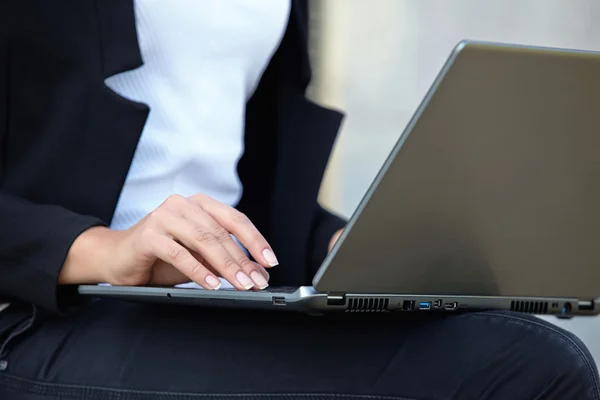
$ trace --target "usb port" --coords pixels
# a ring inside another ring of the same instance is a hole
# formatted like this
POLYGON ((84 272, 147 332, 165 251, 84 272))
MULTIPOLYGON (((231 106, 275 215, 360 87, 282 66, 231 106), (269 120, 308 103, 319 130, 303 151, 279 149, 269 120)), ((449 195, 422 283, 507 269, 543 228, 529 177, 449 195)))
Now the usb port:
POLYGON ((431 308, 431 302, 420 302, 419 305, 419 309, 422 310, 430 310, 431 308))
POLYGON ((450 311, 452 310, 456 310, 458 307, 458 303, 456 302, 446 302, 444 306, 445 309, 450 311))
POLYGON ((286 305, 286 301, 284 297, 272 297, 272 304, 275 305, 280 306, 284 306, 286 305))
POLYGON ((593 311, 594 309, 594 302, 592 301, 579 301, 579 303, 578 307, 579 311, 593 311))

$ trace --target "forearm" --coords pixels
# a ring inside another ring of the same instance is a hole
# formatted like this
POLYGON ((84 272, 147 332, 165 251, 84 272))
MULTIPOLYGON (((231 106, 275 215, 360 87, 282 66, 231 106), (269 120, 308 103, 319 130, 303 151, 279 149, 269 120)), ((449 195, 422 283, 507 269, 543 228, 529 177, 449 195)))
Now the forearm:
POLYGON ((64 285, 71 284, 93 284, 106 282, 105 271, 107 264, 110 259, 110 252, 109 248, 115 248, 108 245, 115 240, 114 233, 105 227, 93 227, 80 234, 73 243, 68 253, 58 278, 58 284, 64 285))
POLYGON ((36 304, 46 309, 57 312, 60 308, 57 290, 58 277, 73 244, 82 233, 94 226, 102 225, 101 221, 93 217, 80 215, 58 206, 33 204, 21 198, 0 191, 0 296, 36 304))

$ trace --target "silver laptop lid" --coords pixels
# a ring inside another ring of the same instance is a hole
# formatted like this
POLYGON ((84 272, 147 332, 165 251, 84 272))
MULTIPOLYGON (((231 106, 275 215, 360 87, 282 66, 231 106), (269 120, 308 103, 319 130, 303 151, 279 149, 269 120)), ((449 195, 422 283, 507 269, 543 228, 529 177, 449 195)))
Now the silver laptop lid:
POLYGON ((574 296, 591 299, 600 296, 600 54, 596 53, 487 43, 462 42, 455 49, 353 216, 346 231, 315 277, 313 284, 321 292, 353 292, 521 296, 574 296))

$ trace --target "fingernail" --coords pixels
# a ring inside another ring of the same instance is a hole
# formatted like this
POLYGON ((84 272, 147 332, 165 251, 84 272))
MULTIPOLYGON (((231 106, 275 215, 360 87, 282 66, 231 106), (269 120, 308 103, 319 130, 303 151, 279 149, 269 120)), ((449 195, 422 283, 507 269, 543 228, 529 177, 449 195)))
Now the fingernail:
POLYGON ((279 263, 274 253, 269 249, 265 249, 262 254, 265 259, 269 265, 269 266, 273 267, 278 265, 279 263))
POLYGON ((208 275, 205 279, 206 283, 214 290, 218 290, 221 286, 221 284, 220 280, 215 277, 211 275, 208 275))
POLYGON ((251 274, 252 279, 258 288, 262 290, 269 286, 267 281, 264 276, 260 273, 254 270, 251 274))
POLYGON ((253 287, 254 283, 246 274, 241 271, 236 274, 236 275, 238 282, 247 290, 253 287))

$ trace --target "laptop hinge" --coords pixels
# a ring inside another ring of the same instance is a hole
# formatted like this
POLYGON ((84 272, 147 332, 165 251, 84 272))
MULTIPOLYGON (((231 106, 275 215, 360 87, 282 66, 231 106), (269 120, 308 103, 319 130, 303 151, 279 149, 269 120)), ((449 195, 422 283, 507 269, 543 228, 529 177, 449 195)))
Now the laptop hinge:
POLYGON ((327 305, 342 306, 346 304, 346 295, 342 293, 328 293, 327 296, 327 305))

